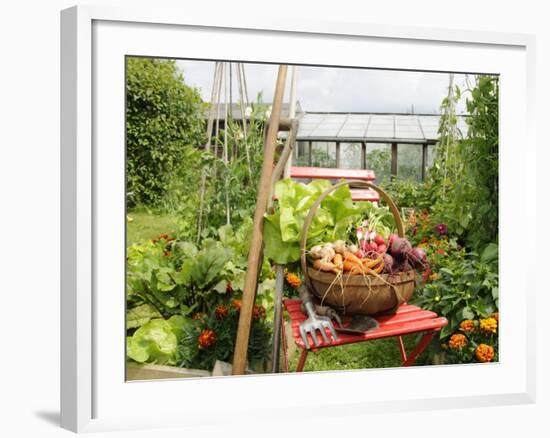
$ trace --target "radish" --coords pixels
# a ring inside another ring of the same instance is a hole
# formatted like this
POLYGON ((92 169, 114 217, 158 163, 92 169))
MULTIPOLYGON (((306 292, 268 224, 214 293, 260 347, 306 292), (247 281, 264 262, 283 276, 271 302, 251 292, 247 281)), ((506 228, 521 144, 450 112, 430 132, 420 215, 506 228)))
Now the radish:
POLYGON ((368 253, 369 252, 377 252, 378 248, 378 246, 373 242, 369 242, 371 243, 367 243, 365 251, 368 253))
POLYGON ((377 252, 382 254, 387 252, 387 246, 384 244, 379 244, 377 248, 377 252))
POLYGON ((380 235, 376 235, 374 239, 374 242, 378 245, 385 245, 385 241, 383 237, 380 235))
POLYGON ((355 254, 359 259, 363 259, 365 256, 365 251, 361 249, 357 250, 355 254))

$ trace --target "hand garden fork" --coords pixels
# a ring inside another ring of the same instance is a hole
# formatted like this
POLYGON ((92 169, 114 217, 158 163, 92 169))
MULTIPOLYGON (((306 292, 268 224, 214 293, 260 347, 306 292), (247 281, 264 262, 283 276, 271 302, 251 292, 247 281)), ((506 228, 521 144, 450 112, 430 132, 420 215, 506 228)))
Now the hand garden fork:
POLYGON ((319 346, 317 335, 317 331, 319 331, 325 343, 329 343, 330 342, 325 329, 328 329, 332 337, 335 341, 339 340, 331 320, 329 317, 316 315, 311 295, 305 285, 302 285, 299 290, 300 297, 308 315, 308 319, 301 323, 299 327, 300 333, 304 343, 304 345, 307 349, 311 348, 307 335, 309 334, 313 341, 315 347, 319 346))

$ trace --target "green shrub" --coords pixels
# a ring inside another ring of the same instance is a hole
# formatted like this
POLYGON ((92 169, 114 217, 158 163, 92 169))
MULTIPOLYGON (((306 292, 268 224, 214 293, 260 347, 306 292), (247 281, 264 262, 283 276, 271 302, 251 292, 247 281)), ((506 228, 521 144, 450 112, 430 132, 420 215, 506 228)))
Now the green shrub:
POLYGON ((141 204, 153 207, 161 206, 173 179, 180 178, 188 172, 196 173, 196 156, 190 163, 189 148, 195 150, 205 139, 204 105, 197 90, 184 84, 182 74, 178 72, 175 61, 150 58, 131 58, 127 58, 126 109, 127 177, 128 205, 132 206, 141 204))

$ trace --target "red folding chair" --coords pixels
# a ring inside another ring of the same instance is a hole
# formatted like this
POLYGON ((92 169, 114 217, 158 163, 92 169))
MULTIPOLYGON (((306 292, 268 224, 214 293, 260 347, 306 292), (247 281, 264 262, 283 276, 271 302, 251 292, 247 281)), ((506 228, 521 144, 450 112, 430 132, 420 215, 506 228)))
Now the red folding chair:
MULTIPOLYGON (((303 371, 309 351, 317 352, 321 349, 360 342, 365 342, 376 339, 395 337, 398 343, 402 360, 402 366, 408 366, 412 365, 438 331, 449 323, 446 319, 431 311, 424 310, 414 305, 402 304, 394 315, 379 316, 375 318, 379 324, 378 329, 359 335, 338 333, 339 341, 330 340, 330 334, 327 329, 329 342, 324 342, 320 334, 316 334, 320 346, 308 350, 305 346, 299 330, 299 325, 308 318, 301 310, 301 301, 297 299, 288 299, 284 301, 284 306, 290 317, 293 338, 297 347, 302 349, 296 372, 303 371), (423 333, 420 341, 410 353, 406 352, 402 337, 404 334, 423 333)), ((288 365, 288 347, 283 343, 285 362, 288 365)), ((314 345, 309 334, 310 345, 314 345)), ((344 322, 344 327, 348 324, 344 322)))

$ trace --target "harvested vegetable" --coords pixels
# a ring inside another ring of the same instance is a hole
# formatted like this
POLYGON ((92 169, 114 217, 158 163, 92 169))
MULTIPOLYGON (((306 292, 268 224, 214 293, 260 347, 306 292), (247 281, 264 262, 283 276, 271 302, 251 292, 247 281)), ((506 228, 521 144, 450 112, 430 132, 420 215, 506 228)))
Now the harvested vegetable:
POLYGON ((389 274, 393 274, 394 272, 394 261, 393 257, 390 254, 386 253, 381 257, 383 257, 384 265, 384 272, 389 274))
POLYGON ((349 251, 345 251, 343 255, 344 255, 344 260, 346 261, 350 261, 356 264, 361 265, 362 265, 361 259, 359 258, 351 252, 349 251))
POLYGON ((393 257, 399 259, 405 259, 409 255, 412 250, 412 246, 408 240, 404 238, 398 238, 393 241, 391 248, 391 252, 393 257))
POLYGON ((332 261, 333 265, 334 263, 338 269, 343 269, 343 258, 342 254, 338 253, 337 252, 332 261))
POLYGON ((408 258, 412 264, 415 268, 424 268, 427 262, 427 257, 425 251, 420 248, 416 247, 411 250, 411 251, 408 258))
POLYGON ((343 255, 343 254, 346 250, 346 243, 342 240, 338 240, 332 245, 334 250, 337 254, 343 255))
POLYGON ((329 272, 334 272, 336 273, 341 272, 340 271, 334 263, 325 261, 321 259, 315 259, 313 263, 313 267, 318 270, 329 272))

